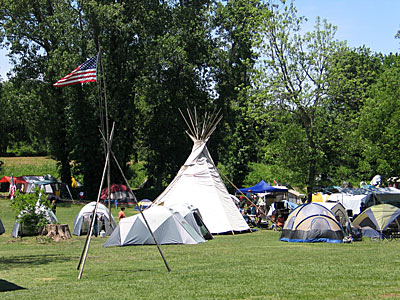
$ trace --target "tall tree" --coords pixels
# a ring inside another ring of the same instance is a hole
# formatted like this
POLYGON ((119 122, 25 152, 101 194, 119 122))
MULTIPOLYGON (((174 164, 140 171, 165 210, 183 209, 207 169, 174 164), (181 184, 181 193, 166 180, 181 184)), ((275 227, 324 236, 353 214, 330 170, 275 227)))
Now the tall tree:
POLYGON ((217 44, 214 50, 215 66, 215 87, 217 95, 215 102, 217 106, 221 108, 224 116, 224 126, 214 135, 220 142, 218 154, 215 158, 220 158, 226 168, 232 181, 241 186, 248 171, 248 162, 256 160, 257 148, 253 145, 257 144, 255 130, 254 105, 250 98, 250 89, 255 66, 258 56, 254 46, 262 19, 265 15, 266 6, 260 0, 243 1, 236 1, 216 2, 214 23, 217 44))
POLYGON ((185 126, 178 109, 183 109, 197 107, 198 111, 203 111, 208 107, 209 99, 209 88, 210 76, 208 70, 210 51, 210 44, 212 40, 208 17, 210 13, 208 7, 209 1, 173 1, 164 3, 154 15, 153 23, 148 28, 145 49, 146 56, 143 56, 146 66, 137 79, 136 83, 140 121, 143 126, 140 131, 141 156, 146 162, 146 168, 153 185, 158 189, 170 181, 190 152, 191 142, 184 134, 185 126))
POLYGON ((361 138, 362 144, 361 150, 362 158, 359 167, 360 174, 366 179, 371 179, 374 175, 379 174, 385 178, 394 176, 400 173, 398 158, 400 154, 398 146, 400 142, 399 137, 400 123, 400 112, 398 103, 400 95, 400 88, 398 83, 398 79, 400 75, 400 59, 398 55, 390 55, 384 58, 383 71, 378 78, 376 83, 371 86, 370 91, 370 97, 366 99, 361 111, 361 115, 357 132, 361 138))
MULTIPOLYGON (((314 31, 304 33, 300 30, 303 19, 298 17, 293 2, 286 4, 283 0, 280 4, 271 0, 269 7, 271 12, 269 20, 265 24, 264 32, 261 43, 265 59, 261 72, 263 76, 258 87, 264 91, 259 100, 269 106, 276 106, 290 113, 288 121, 293 123, 287 128, 294 128, 287 137, 295 137, 294 143, 298 146, 289 154, 294 159, 288 160, 281 159, 288 156, 282 156, 277 151, 274 157, 284 164, 291 163, 293 168, 301 168, 300 177, 304 179, 310 197, 319 175, 324 173, 324 163, 325 154, 320 146, 323 141, 325 128, 323 100, 327 97, 328 81, 329 58, 340 49, 343 45, 334 39, 336 28, 325 21, 316 20, 314 31)), ((287 139, 284 143, 280 143, 282 153, 289 153, 284 147, 290 143, 287 139)), ((279 138, 284 139, 285 135, 279 138)))
POLYGON ((355 181, 359 176, 355 170, 357 170, 361 159, 361 154, 359 150, 363 147, 359 135, 356 130, 358 126, 360 111, 368 95, 369 87, 374 84, 382 71, 382 64, 381 59, 377 54, 373 54, 370 50, 364 47, 353 49, 343 48, 330 58, 331 62, 328 74, 329 87, 328 96, 325 102, 327 110, 327 142, 323 149, 330 164, 329 173, 336 184, 341 184, 340 180, 355 181))
POLYGON ((6 153, 12 151, 23 153, 46 154, 48 150, 48 140, 43 129, 46 121, 46 110, 37 100, 41 93, 34 84, 28 82, 23 85, 13 84, 13 82, 7 81, 2 84, 2 88, 0 94, 0 100, 2 109, 1 126, 0 153, 6 153))
POLYGON ((80 37, 75 8, 73 3, 36 0, 32 1, 16 1, 1 0, 0 18, 2 25, 1 37, 3 42, 10 47, 10 52, 14 65, 13 71, 15 75, 13 81, 20 86, 33 85, 39 93, 38 103, 45 108, 47 123, 44 127, 44 131, 51 129, 51 134, 47 135, 50 141, 51 153, 60 163, 62 181, 69 183, 71 177, 68 157, 70 148, 67 139, 65 110, 66 101, 60 92, 55 90, 51 85, 59 74, 56 68, 61 66, 62 62, 67 63, 72 61, 71 56, 71 46, 79 43, 80 37), (70 54, 65 55, 65 51, 70 54))
POLYGON ((85 18, 84 8, 79 1, 16 1, 1 0, 0 19, 3 25, 1 33, 3 44, 9 46, 14 65, 13 72, 15 76, 11 79, 15 84, 26 88, 20 90, 35 90, 37 97, 37 107, 41 107, 43 116, 42 131, 46 136, 49 142, 51 156, 59 161, 61 178, 63 182, 69 183, 71 179, 70 163, 71 159, 70 155, 73 150, 77 153, 87 153, 82 160, 87 166, 81 169, 88 170, 85 176, 85 188, 89 191, 96 191, 95 185, 101 169, 101 162, 98 158, 95 145, 100 143, 100 136, 97 128, 99 124, 91 121, 96 115, 97 105, 91 105, 92 100, 88 95, 96 94, 96 86, 77 86, 62 88, 56 88, 51 85, 96 52, 85 18))

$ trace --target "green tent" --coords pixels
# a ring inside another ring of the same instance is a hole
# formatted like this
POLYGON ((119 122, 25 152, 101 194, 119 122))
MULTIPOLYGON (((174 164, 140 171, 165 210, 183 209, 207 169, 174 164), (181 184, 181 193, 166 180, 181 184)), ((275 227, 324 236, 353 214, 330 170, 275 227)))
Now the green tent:
POLYGON ((368 208, 361 213, 353 222, 353 226, 360 226, 363 231, 363 235, 373 237, 379 236, 381 239, 385 236, 394 232, 400 232, 400 208, 394 206, 389 204, 380 204, 368 208))

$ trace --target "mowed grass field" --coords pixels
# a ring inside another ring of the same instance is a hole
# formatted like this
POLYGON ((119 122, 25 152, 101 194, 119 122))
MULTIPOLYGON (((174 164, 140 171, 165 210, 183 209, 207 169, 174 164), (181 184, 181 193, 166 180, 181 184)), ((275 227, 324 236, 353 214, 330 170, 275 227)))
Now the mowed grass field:
MULTIPOLYGON (((15 217, 7 198, 0 198, 0 217, 7 232, 0 236, 0 299, 187 299, 400 299, 400 241, 372 241, 368 239, 352 244, 328 244, 324 243, 306 244, 279 242, 280 232, 263 230, 244 234, 215 236, 213 240, 197 245, 162 245, 161 248, 172 270, 168 273, 156 246, 141 246, 102 248, 106 238, 93 237, 82 279, 78 280, 77 266, 86 237, 77 237, 57 243, 53 241, 43 243, 34 237, 15 239, 10 236, 15 217)), ((82 205, 64 203, 57 206, 57 216, 60 223, 68 224, 72 233, 74 220, 82 205)), ((134 214, 133 208, 127 208, 127 216, 134 214)), ((114 217, 119 212, 113 208, 114 217)))
MULTIPOLYGON (((155 246, 141 246, 102 248, 106 238, 93 238, 86 263, 82 279, 78 280, 77 266, 84 243, 85 237, 75 237, 67 241, 41 243, 34 237, 26 237, 16 240, 11 237, 11 231, 14 220, 8 199, 2 198, 0 202, 0 217, 6 227, 6 233, 0 236, 0 299, 383 299, 400 299, 400 241, 372 241, 368 239, 352 244, 303 244, 279 242, 279 232, 263 230, 251 233, 233 235, 221 235, 203 244, 195 245, 161 245, 162 250, 172 270, 168 272, 155 246), (11 283, 21 289, 11 291, 4 291, 11 283)), ((59 222, 69 224, 71 232, 75 216, 79 211, 82 205, 61 205, 56 209, 59 222)), ((129 208, 128 215, 133 215, 133 209, 129 208)), ((118 212, 114 208, 114 216, 118 212)))
POLYGON ((49 157, 0 157, 0 159, 4 164, 0 170, 0 178, 4 176, 8 176, 39 175, 43 175, 50 174, 56 177, 58 176, 57 167, 57 162, 49 157))

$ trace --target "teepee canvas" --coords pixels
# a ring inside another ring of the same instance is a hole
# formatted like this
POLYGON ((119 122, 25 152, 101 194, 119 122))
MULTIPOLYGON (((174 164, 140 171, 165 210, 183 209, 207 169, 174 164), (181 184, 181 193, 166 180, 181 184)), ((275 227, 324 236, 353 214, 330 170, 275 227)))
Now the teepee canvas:
POLYGON ((192 205, 198 209, 206 226, 212 234, 227 233, 246 231, 250 229, 237 207, 231 198, 224 184, 210 155, 206 145, 207 141, 221 119, 217 114, 206 116, 199 127, 196 111, 193 116, 188 110, 189 121, 183 116, 189 128, 190 132, 186 132, 190 137, 194 143, 191 153, 186 161, 170 184, 158 197, 152 205, 163 205, 168 207, 178 204, 186 203, 192 205))

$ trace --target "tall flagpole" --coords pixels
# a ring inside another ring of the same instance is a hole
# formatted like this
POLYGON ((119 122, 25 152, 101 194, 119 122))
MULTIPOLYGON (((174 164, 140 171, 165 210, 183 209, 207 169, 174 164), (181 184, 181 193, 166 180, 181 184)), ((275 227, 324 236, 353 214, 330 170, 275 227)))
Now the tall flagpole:
MULTIPOLYGON (((105 78, 104 69, 102 61, 102 55, 101 48, 99 45, 99 61, 101 73, 101 77, 103 85, 104 102, 105 112, 105 118, 106 140, 106 156, 110 151, 110 142, 109 127, 108 110, 108 106, 106 90, 106 85, 105 78)), ((111 207, 112 209, 110 196, 111 194, 111 186, 110 165, 110 160, 108 160, 107 169, 107 197, 108 201, 109 219, 109 228, 112 228, 111 217, 111 207)))
MULTIPOLYGON (((103 83, 103 87, 105 115, 104 118, 100 116, 102 123, 105 118, 106 135, 103 139, 106 145, 104 145, 105 155, 105 162, 101 181, 95 207, 93 211, 93 216, 90 224, 90 228, 87 236, 77 268, 80 271, 77 279, 81 279, 90 244, 94 223, 97 216, 97 210, 103 184, 104 184, 105 176, 107 176, 107 193, 109 216, 109 228, 112 228, 111 202, 110 195, 111 186, 110 181, 110 156, 112 155, 126 183, 131 191, 129 184, 114 154, 111 150, 111 143, 114 132, 115 123, 113 123, 113 127, 110 135, 109 130, 108 110, 104 69, 103 69, 101 49, 99 45, 98 62, 100 65, 101 74, 103 83)), ((167 269, 170 273, 171 270, 153 233, 139 206, 140 212, 152 236, 163 259, 167 269)), ((103 136, 104 127, 101 123, 102 127, 100 131, 103 136)), ((101 99, 101 81, 99 94, 101 99)), ((135 202, 137 203, 136 197, 134 197, 135 202)), ((100 109, 101 111, 101 104, 100 109)))

